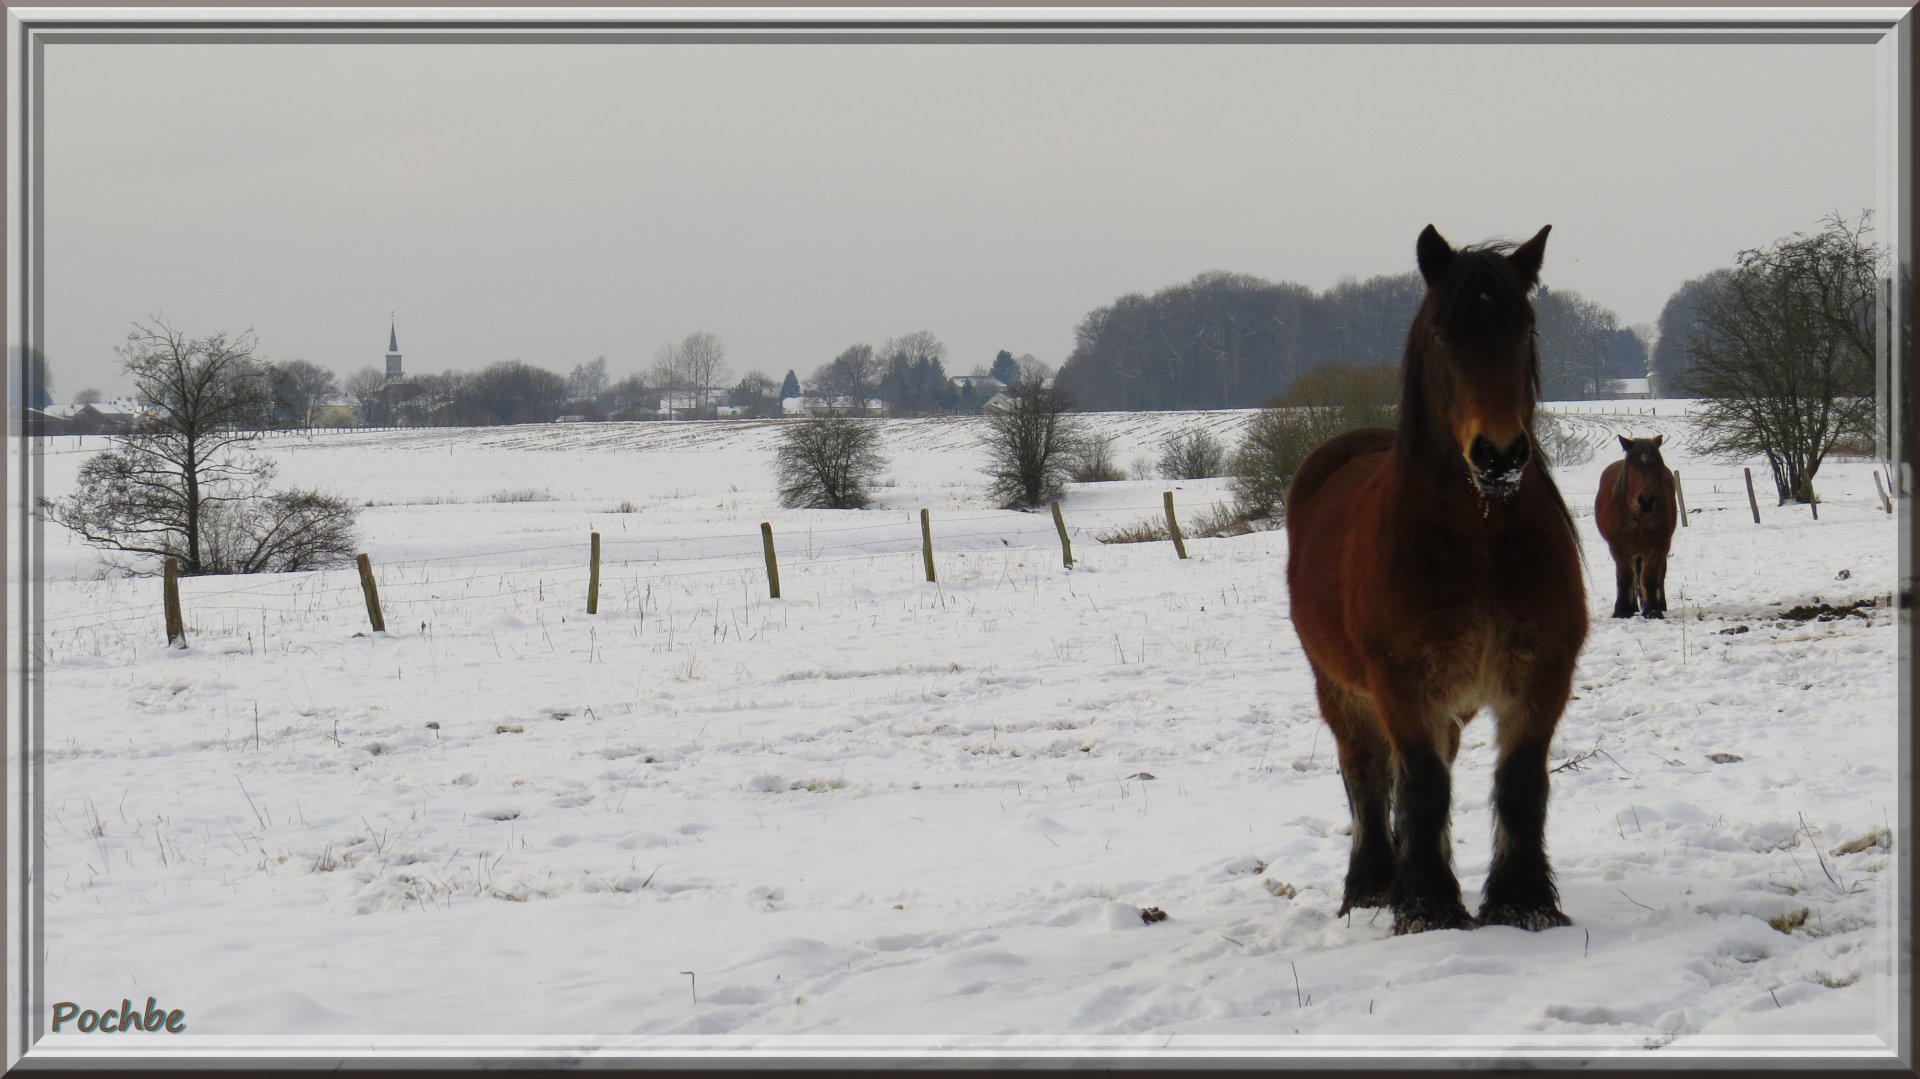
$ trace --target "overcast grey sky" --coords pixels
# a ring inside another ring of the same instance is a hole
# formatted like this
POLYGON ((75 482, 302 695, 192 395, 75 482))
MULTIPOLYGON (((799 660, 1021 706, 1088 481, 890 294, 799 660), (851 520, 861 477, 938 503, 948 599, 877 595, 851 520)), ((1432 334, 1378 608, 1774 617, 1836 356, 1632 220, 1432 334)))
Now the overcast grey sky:
POLYGON ((1875 204, 1874 51, 1870 45, 1410 45, 612 45, 56 45, 45 50, 45 338, 58 401, 86 386, 125 390, 113 352, 134 318, 159 311, 188 333, 253 326, 266 357, 309 359, 345 373, 382 361, 391 309, 411 374, 520 358, 561 372, 603 354, 615 378, 647 366, 661 343, 704 329, 724 339, 732 372, 809 373, 848 345, 929 329, 950 347, 949 372, 965 373, 1003 348, 1060 364, 1079 320, 1094 307, 1221 268, 1325 289, 1341 278, 1412 270, 1415 235, 1430 221, 1455 243, 1525 236, 1553 224, 1543 280, 1611 307, 1625 325, 1653 321, 1673 288, 1751 246, 1875 204))

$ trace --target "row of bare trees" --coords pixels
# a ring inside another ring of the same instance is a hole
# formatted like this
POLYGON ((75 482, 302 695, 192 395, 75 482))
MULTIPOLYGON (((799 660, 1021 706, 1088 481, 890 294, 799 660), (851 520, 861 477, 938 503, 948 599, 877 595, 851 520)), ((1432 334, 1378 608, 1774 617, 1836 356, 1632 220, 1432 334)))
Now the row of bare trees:
MULTIPOLYGON (((1084 438, 1083 420, 1071 411, 1072 401, 1043 377, 1017 377, 1005 390, 1003 399, 982 413, 988 495, 999 505, 1010 508, 1032 508, 1058 498, 1068 477, 1073 454, 1084 438)), ((872 502, 872 489, 886 463, 879 451, 880 426, 870 418, 845 413, 794 422, 784 429, 775 458, 775 477, 782 505, 792 508, 859 509, 872 502)))

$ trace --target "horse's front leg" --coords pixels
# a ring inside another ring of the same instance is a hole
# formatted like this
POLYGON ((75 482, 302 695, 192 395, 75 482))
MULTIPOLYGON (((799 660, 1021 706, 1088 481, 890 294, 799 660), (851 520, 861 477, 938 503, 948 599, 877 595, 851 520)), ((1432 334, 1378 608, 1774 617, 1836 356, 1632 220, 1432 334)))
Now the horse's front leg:
POLYGON ((1425 680, 1408 676, 1377 680, 1373 696, 1393 746, 1393 810, 1394 872, 1387 904, 1393 909, 1395 935, 1437 929, 1472 928, 1475 923, 1463 904, 1452 863, 1450 831, 1451 795, 1449 729, 1455 727, 1455 720, 1427 699, 1425 680))
POLYGON ((1562 662, 1537 663, 1513 702, 1496 709, 1498 753, 1492 798, 1494 849, 1479 916, 1480 923, 1506 925, 1535 930, 1572 924, 1561 908, 1545 844, 1545 828, 1549 796, 1548 749, 1557 723, 1570 695, 1573 658, 1570 653, 1562 662))
POLYGON ((1647 618, 1663 618, 1667 608, 1667 603, 1664 585, 1666 573, 1667 551, 1655 550, 1646 555, 1641 575, 1643 595, 1641 614, 1647 618))

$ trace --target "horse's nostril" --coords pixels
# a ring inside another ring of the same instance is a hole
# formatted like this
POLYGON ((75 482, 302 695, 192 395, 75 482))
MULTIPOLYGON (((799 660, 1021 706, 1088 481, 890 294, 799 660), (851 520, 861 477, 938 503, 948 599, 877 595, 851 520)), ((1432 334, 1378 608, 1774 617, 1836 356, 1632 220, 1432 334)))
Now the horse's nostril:
POLYGON ((1500 454, 1491 442, 1483 436, 1476 436, 1470 445, 1469 458, 1476 469, 1483 471, 1496 471, 1500 463, 1500 454))
POLYGON ((1522 434, 1515 439, 1509 446, 1506 453, 1506 458, 1515 469, 1525 464, 1530 456, 1530 442, 1526 435, 1522 434))

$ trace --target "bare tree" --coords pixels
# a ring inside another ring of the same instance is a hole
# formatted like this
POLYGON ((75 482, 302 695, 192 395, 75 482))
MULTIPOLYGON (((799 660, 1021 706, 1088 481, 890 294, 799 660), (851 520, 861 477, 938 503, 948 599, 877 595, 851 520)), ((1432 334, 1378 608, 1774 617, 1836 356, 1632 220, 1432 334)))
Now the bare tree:
POLYGON ((817 370, 809 381, 810 395, 829 399, 848 398, 851 410, 862 411, 877 392, 883 373, 883 366, 870 345, 856 344, 846 349, 837 357, 817 370))
MULTIPOLYGON (((1118 438, 1117 434, 1096 432, 1089 430, 1064 451, 1063 465, 1068 478, 1079 483, 1118 481, 1127 478, 1117 461, 1115 448, 1118 438)), ((1138 478, 1150 478, 1150 474, 1138 478)))
POLYGON ((1163 444, 1163 450, 1158 462, 1158 471, 1163 478, 1174 480, 1188 480, 1209 478, 1222 475, 1226 468, 1227 451, 1219 439, 1203 428, 1194 428, 1168 437, 1163 444))
POLYGON ((295 359, 274 365, 271 376, 275 398, 275 416, 284 426, 311 427, 314 410, 323 399, 337 391, 335 372, 303 359, 295 359))
POLYGON ((391 418, 391 411, 388 406, 387 393, 388 380, 384 372, 374 366, 367 366, 347 377, 341 389, 354 401, 354 409, 363 424, 374 425, 387 423, 391 418))
POLYGON ((1541 395, 1546 400, 1592 399, 1606 395, 1605 387, 1611 366, 1608 345, 1620 329, 1616 315, 1573 290, 1543 290, 1534 298, 1541 369, 1541 395))
POLYGON ((273 397, 266 363, 255 357, 252 333, 190 338, 157 317, 149 324, 137 324, 118 353, 141 398, 153 408, 133 431, 111 437, 114 444, 82 465, 76 492, 61 501, 40 500, 46 518, 75 531, 89 544, 107 550, 179 559, 186 574, 304 568, 350 557, 354 510, 343 501, 311 491, 266 492, 274 465, 246 449, 272 412, 273 397))
POLYGON ((758 369, 747 373, 730 389, 728 403, 747 410, 746 415, 755 417, 776 416, 780 415, 780 404, 775 396, 777 385, 770 376, 758 369))
POLYGON ((775 460, 777 484, 782 505, 791 508, 858 509, 870 503, 869 489, 886 462, 878 452, 879 427, 876 421, 840 416, 798 421, 784 425, 775 460))
POLYGON ((945 345, 930 331, 918 330, 887 341, 881 350, 884 357, 890 360, 896 357, 910 364, 944 363, 948 353, 945 345))
POLYGON ((1064 393, 1036 379, 1022 377, 1006 389, 1004 402, 983 411, 986 428, 985 443, 988 453, 989 494, 1002 505, 1011 508, 1035 507, 1059 497, 1074 447, 1081 445, 1083 423, 1070 413, 1071 401, 1064 393))
POLYGON ((1248 425, 1228 467, 1238 514, 1244 518, 1272 518, 1282 511, 1285 495, 1300 464, 1318 444, 1344 431, 1367 426, 1391 426, 1396 422, 1399 381, 1397 364, 1350 365, 1326 363, 1299 376, 1280 397, 1273 399, 1248 425))
POLYGON ((1811 501, 1811 482, 1828 453, 1845 437, 1871 438, 1875 414, 1875 317, 1883 252, 1864 238, 1870 230, 1870 212, 1854 223, 1832 214, 1813 235, 1796 233, 1765 248, 1741 252, 1731 273, 1699 303, 1698 323, 1688 348, 1693 363, 1685 387, 1707 405, 1697 416, 1698 449, 1735 458, 1763 456, 1769 463, 1779 500, 1811 501))
POLYGON ((465 403, 470 419, 484 424, 539 423, 551 422, 560 411, 566 399, 566 379, 555 373, 517 359, 496 361, 471 376, 466 385, 465 403))
POLYGON ((1660 395, 1683 392, 1688 382, 1692 364, 1690 349, 1700 332, 1700 307, 1703 300, 1723 286, 1732 270, 1720 268, 1685 282, 1668 298, 1661 311, 1651 351, 1651 376, 1660 395))
POLYGON ((605 358, 601 355, 591 362, 576 365, 567 379, 567 393, 574 398, 597 398, 606 390, 609 380, 605 358))
POLYGON ((103 400, 103 394, 97 388, 87 387, 76 393, 73 400, 74 404, 96 404, 103 400))
POLYGON ((882 346, 877 357, 881 371, 876 393, 887 405, 893 415, 920 415, 946 406, 951 393, 944 366, 947 349, 930 331, 920 330, 887 340, 882 346))
POLYGON ((705 331, 688 334, 679 345, 680 361, 686 374, 687 388, 696 394, 696 405, 703 415, 710 411, 711 391, 724 386, 728 375, 728 370, 724 361, 725 353, 724 345, 716 335, 705 331))
POLYGON ((680 343, 668 342, 656 351, 653 363, 647 372, 645 381, 653 388, 666 393, 685 391, 689 386, 689 378, 680 343))

